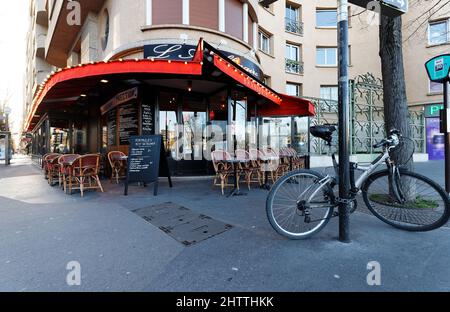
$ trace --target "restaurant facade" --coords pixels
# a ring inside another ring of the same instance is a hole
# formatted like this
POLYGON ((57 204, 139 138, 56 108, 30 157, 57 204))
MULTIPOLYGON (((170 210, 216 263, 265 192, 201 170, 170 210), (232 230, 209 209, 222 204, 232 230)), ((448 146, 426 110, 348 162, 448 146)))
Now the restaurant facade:
POLYGON ((72 11, 69 1, 56 1, 48 15, 48 35, 45 55, 46 61, 54 65, 54 69, 39 86, 27 110, 25 129, 32 137, 32 154, 36 160, 48 153, 100 153, 104 155, 110 151, 128 152, 130 136, 161 134, 172 171, 174 175, 211 174, 210 153, 214 150, 293 147, 300 154, 308 155, 308 117, 314 115, 314 105, 306 100, 277 92, 265 84, 263 69, 255 52, 257 22, 256 1, 180 1, 133 1, 136 15, 146 20, 145 25, 132 30, 133 20, 123 29, 114 17, 126 1, 97 1, 81 2, 81 25, 67 25, 67 18, 72 11), (145 16, 141 16, 140 5, 145 5, 145 16))

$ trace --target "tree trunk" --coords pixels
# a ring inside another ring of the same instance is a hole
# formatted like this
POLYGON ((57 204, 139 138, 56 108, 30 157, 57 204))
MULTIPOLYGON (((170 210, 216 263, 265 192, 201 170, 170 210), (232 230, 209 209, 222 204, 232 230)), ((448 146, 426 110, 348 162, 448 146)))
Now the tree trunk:
MULTIPOLYGON (((401 17, 390 18, 386 16, 382 16, 379 32, 380 42, 380 53, 382 69, 384 110, 385 125, 386 133, 393 129, 400 130, 403 136, 410 137, 410 132, 408 106, 406 92, 402 47, 402 22, 401 17)), ((391 154, 391 158, 398 164, 403 165, 409 169, 412 169, 413 164, 411 155, 413 147, 411 143, 404 140, 391 154)), ((410 183, 406 178, 401 178, 402 186, 401 191, 407 200, 414 198, 416 187, 410 183)), ((391 197, 393 197, 393 191, 392 187, 396 187, 396 184, 390 181, 389 190, 391 197)))
MULTIPOLYGON (((400 130, 403 136, 410 137, 410 130, 404 71, 402 47, 402 22, 401 17, 392 18, 382 15, 379 33, 380 41, 380 53, 382 69, 382 75, 384 94, 384 113, 386 134, 389 134, 389 130, 395 129, 400 130)), ((395 157, 402 163, 406 162, 412 153, 411 148, 407 148, 401 148, 395 157)), ((412 166, 412 158, 408 165, 408 167, 412 166)), ((405 144, 406 147, 412 144, 405 144)))

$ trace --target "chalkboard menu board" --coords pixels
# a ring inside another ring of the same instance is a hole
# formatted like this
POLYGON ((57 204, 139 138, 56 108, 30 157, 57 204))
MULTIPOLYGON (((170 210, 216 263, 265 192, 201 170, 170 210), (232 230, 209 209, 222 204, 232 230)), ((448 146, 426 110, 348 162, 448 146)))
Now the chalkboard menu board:
POLYGON ((107 134, 108 146, 112 146, 116 145, 116 138, 117 122, 116 109, 112 109, 114 110, 109 111, 107 115, 107 134))
POLYGON ((165 154, 161 135, 149 135, 145 136, 134 136, 129 139, 130 144, 129 149, 128 159, 127 178, 125 184, 125 195, 128 195, 128 184, 134 182, 151 183, 155 183, 154 188, 154 194, 157 195, 158 189, 158 179, 161 174, 168 177, 170 188, 172 185, 167 160, 165 154))
POLYGON ((152 105, 146 104, 142 104, 142 134, 145 135, 150 135, 154 134, 154 109, 152 105))
POLYGON ((124 105, 119 108, 119 140, 120 145, 128 145, 131 136, 135 136, 139 134, 138 118, 136 105, 133 103, 129 103, 131 104, 124 105))

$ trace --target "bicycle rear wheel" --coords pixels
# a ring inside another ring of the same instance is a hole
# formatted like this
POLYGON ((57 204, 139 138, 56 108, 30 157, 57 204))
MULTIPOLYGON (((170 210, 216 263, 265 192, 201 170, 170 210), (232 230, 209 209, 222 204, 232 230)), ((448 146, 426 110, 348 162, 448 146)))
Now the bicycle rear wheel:
POLYGON ((438 184, 426 177, 413 172, 406 171, 402 171, 390 178, 388 169, 373 174, 367 179, 362 188, 363 198, 368 209, 378 218, 384 222, 400 229, 411 231, 429 231, 437 228, 448 222, 450 215, 450 208, 448 196, 445 192, 438 184))
POLYGON ((328 184, 318 183, 323 179, 322 175, 314 171, 308 170, 296 170, 280 178, 273 186, 266 201, 266 212, 270 223, 277 233, 291 239, 301 239, 309 237, 322 229, 327 224, 333 213, 334 206, 331 203, 332 190, 328 184))

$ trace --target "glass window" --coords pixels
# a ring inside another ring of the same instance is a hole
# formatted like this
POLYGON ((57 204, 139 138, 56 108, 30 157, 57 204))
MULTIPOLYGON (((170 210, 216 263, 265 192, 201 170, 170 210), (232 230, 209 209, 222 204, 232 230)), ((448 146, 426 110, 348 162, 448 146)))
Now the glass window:
POLYGON ((439 22, 434 22, 429 24, 429 28, 428 39, 429 44, 437 44, 444 43, 448 41, 448 28, 447 21, 441 21, 439 22))
POLYGON ((287 83, 286 86, 286 93, 287 95, 296 96, 301 96, 301 85, 292 83, 287 83))
POLYGON ((337 66, 337 48, 333 47, 327 48, 322 47, 318 47, 316 51, 316 61, 317 65, 324 66, 337 66))
POLYGON ((290 4, 286 4, 285 19, 285 30, 289 32, 298 33, 302 34, 303 32, 302 24, 300 22, 300 9, 290 4))
POLYGON ((292 117, 286 117, 284 118, 263 118, 263 137, 267 136, 267 142, 264 142, 263 145, 267 144, 267 146, 276 150, 277 149, 289 147, 291 146, 291 127, 292 117))
POLYGON ((265 33, 261 31, 259 33, 259 49, 264 52, 270 54, 271 50, 270 49, 270 36, 265 33))
POLYGON ((293 128, 292 148, 294 148, 298 153, 303 154, 307 154, 308 152, 308 147, 309 141, 308 143, 309 125, 309 118, 307 117, 296 117, 292 119, 294 120, 292 124, 293 128))
POLYGON ((286 44, 286 46, 285 55, 287 59, 295 61, 299 61, 299 47, 295 45, 290 44, 286 44))
POLYGON ((320 89, 320 98, 330 100, 337 101, 338 99, 338 86, 321 86, 320 89))
POLYGON ((247 98, 245 94, 241 92, 233 92, 233 96, 232 105, 234 111, 233 113, 235 118, 232 122, 236 136, 236 149, 247 149, 246 135, 247 115, 247 98))
POLYGON ((321 110, 331 112, 336 111, 338 104, 338 86, 321 86, 320 89, 320 98, 322 99, 320 102, 321 110))
POLYGON ((316 26, 319 27, 337 27, 337 13, 336 9, 317 9, 316 12, 316 26))
POLYGON ((286 44, 285 53, 286 68, 286 72, 294 73, 298 73, 299 74, 303 73, 303 67, 300 61, 300 47, 295 45, 290 44, 286 44))
POLYGON ((443 85, 442 83, 438 83, 431 81, 429 81, 429 89, 430 93, 442 93, 443 91, 443 85))
POLYGON ((200 99, 185 97, 183 104, 183 108, 182 115, 184 128, 183 126, 184 133, 182 149, 183 159, 188 160, 202 160, 203 152, 206 147, 206 142, 203 133, 206 126, 206 107, 203 99, 199 98, 200 99))
POLYGON ((162 135, 166 150, 170 152, 173 159, 177 159, 178 152, 177 149, 177 135, 176 131, 177 127, 177 98, 176 94, 161 92, 159 96, 160 109, 159 118, 159 130, 161 135, 162 135))

